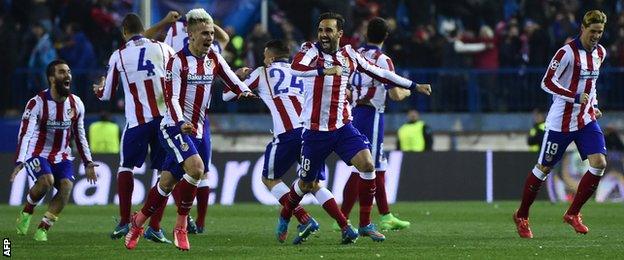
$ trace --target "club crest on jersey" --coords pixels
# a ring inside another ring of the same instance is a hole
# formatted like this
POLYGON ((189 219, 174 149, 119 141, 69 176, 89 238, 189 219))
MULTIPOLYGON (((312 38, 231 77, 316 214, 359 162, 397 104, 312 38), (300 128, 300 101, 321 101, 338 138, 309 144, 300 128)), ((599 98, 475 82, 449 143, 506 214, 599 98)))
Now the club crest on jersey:
POLYGON ((75 116, 75 112, 73 108, 69 108, 66 113, 68 117, 73 118, 75 116))
POLYGON ((187 152, 189 149, 189 145, 186 143, 182 143, 180 146, 180 147, 183 152, 187 152))
POLYGON ((556 70, 559 66, 560 65, 559 61, 555 60, 553 60, 550 65, 549 68, 552 70, 556 70))
POLYGON ((172 72, 171 70, 167 70, 166 73, 165 80, 167 81, 171 81, 172 79, 172 72))
POLYGON ((29 119, 31 115, 31 111, 30 109, 26 109, 24 112, 24 113, 22 117, 23 120, 25 120, 29 119))
POLYGON ((210 69, 211 64, 212 66, 212 60, 210 59, 206 60, 205 59, 204 65, 204 69, 205 71, 209 71, 210 69))

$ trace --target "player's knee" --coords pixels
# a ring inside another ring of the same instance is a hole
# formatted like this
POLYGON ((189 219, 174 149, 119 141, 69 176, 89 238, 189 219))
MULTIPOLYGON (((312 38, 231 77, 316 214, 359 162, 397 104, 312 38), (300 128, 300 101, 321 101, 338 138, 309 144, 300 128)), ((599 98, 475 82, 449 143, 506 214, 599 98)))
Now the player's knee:
POLYGON ((37 182, 40 183, 41 186, 47 190, 52 188, 53 186, 54 188, 54 178, 52 174, 45 174, 38 178, 37 182))
POLYGON ((281 179, 269 179, 263 176, 262 179, 263 184, 269 189, 271 189, 276 185, 281 182, 281 179))
POLYGON ((302 180, 301 181, 299 186, 304 193, 306 193, 310 192, 314 189, 316 182, 306 182, 302 180))
POLYGON ((607 163, 605 158, 603 157, 598 158, 600 159, 590 160, 590 167, 598 169, 602 169, 602 170, 606 169, 607 163))
POLYGON ((200 160, 191 160, 185 170, 188 175, 197 180, 200 180, 204 173, 204 166, 202 161, 200 160))
POLYGON ((539 164, 537 164, 536 167, 538 169, 544 174, 549 174, 552 169, 551 167, 546 166, 539 164))
POLYGON ((361 169, 357 169, 361 172, 373 172, 375 171, 375 167, 372 161, 365 161, 361 167, 361 169))
POLYGON ((68 198, 72 190, 73 186, 73 182, 68 179, 61 179, 59 182, 58 187, 58 191, 61 196, 66 197, 68 198))
POLYGON ((159 180, 159 184, 158 184, 161 189, 167 193, 170 193, 174 187, 177 181, 172 177, 174 176, 170 173, 172 172, 164 171, 163 171, 159 180))

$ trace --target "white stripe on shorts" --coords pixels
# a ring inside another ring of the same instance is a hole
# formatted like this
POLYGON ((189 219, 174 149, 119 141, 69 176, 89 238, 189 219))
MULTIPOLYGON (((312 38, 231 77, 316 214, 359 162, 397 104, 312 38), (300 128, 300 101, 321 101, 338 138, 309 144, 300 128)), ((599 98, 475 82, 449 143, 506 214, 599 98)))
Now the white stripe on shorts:
POLYGON ((169 146, 173 150, 176 157, 177 162, 180 163, 183 161, 183 158, 180 151, 177 148, 166 131, 166 129, 161 127, 161 131, 163 134, 166 141, 169 146))
POLYGON ((379 122, 380 118, 380 114, 376 111, 375 110, 375 115, 374 117, 372 139, 374 140, 370 140, 371 142, 371 151, 374 163, 376 165, 378 161, 377 152, 378 141, 379 122))
POLYGON ((275 156, 277 148, 277 144, 279 143, 279 139, 277 138, 275 138, 271 144, 271 149, 269 155, 268 161, 267 178, 273 180, 275 176, 275 166, 274 168, 275 162, 275 156))
POLYGON ((549 132, 549 130, 550 129, 546 128, 544 133, 544 137, 543 138, 541 147, 537 163, 541 165, 542 163, 543 157, 545 150, 549 132))

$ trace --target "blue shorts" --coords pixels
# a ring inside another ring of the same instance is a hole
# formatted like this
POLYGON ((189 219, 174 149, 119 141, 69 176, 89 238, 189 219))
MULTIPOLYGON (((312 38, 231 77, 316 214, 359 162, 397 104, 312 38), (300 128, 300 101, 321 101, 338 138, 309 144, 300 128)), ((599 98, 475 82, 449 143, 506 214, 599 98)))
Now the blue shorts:
POLYGON ((126 168, 141 167, 145 161, 149 147, 150 155, 151 169, 161 170, 166 153, 159 140, 159 135, 160 123, 163 117, 159 117, 147 123, 130 128, 125 128, 123 132, 121 140, 120 161, 120 166, 126 168))
POLYGON ((35 181, 41 176, 45 174, 52 174, 55 180, 67 179, 74 182, 73 170, 73 166, 72 161, 68 160, 64 160, 58 163, 53 163, 49 162, 46 158, 40 157, 32 157, 24 162, 24 167, 29 176, 35 181))
POLYGON ((370 149, 370 144, 367 138, 363 135, 350 123, 334 131, 317 131, 305 129, 302 134, 301 165, 299 173, 300 178, 305 182, 311 182, 319 180, 325 180, 326 177, 324 173, 325 159, 329 156, 331 152, 335 152, 347 165, 351 165, 350 161, 360 151, 366 149, 370 149))
POLYGON ((353 118, 353 126, 361 133, 367 137, 371 144, 371 152, 375 165, 376 171, 385 171, 387 167, 387 161, 383 151, 384 129, 384 114, 377 112, 376 108, 366 105, 358 105, 352 109, 353 118))
POLYGON ((284 174, 291 168, 293 164, 297 163, 300 157, 301 149, 301 140, 302 128, 296 128, 278 135, 273 141, 268 144, 264 156, 264 162, 262 176, 270 180, 281 179, 284 174))
POLYGON ((605 138, 597 122, 596 121, 592 121, 584 127, 576 131, 566 133, 547 130, 544 136, 540 153, 538 160, 538 163, 544 166, 552 167, 560 161, 568 146, 571 142, 575 142, 580 155, 583 160, 587 159, 588 155, 601 153, 606 155, 605 138))
POLYGON ((186 173, 183 169, 182 164, 185 160, 194 155, 197 154, 201 157, 204 165, 204 172, 208 172, 211 158, 211 143, 209 139, 207 140, 195 138, 186 134, 182 134, 177 126, 161 128, 160 135, 162 146, 166 148, 167 153, 162 166, 162 170, 169 171, 171 172, 173 176, 179 180, 186 173))

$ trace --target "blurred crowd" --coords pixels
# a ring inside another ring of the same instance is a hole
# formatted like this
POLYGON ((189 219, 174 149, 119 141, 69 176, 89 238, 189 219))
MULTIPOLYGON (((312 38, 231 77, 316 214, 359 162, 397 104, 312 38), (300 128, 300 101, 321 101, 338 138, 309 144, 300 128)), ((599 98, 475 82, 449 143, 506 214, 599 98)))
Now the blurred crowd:
MULTIPOLYGON (((607 62, 612 66, 624 66, 624 0, 465 0, 461 1, 405 0, 297 0, 269 0, 269 25, 266 29, 259 23, 246 32, 237 32, 234 28, 223 25, 231 39, 223 54, 233 67, 252 67, 261 65, 264 43, 271 38, 287 39, 294 53, 302 42, 316 39, 315 19, 320 13, 331 10, 345 15, 347 22, 342 43, 357 46, 364 43, 367 21, 376 16, 385 17, 393 31, 385 44, 385 51, 393 58, 396 68, 464 69, 469 68, 492 70, 503 68, 545 67, 554 51, 577 34, 581 28, 579 22, 586 10, 599 9, 608 15, 607 27, 601 43, 609 50, 607 62)), ((44 71, 46 64, 56 58, 66 59, 74 71, 74 86, 81 86, 72 91, 82 96, 92 96, 88 87, 96 77, 102 73, 110 53, 124 43, 118 27, 124 15, 133 10, 135 0, 0 0, 0 39, 3 43, 0 47, 4 56, 0 78, 0 110, 12 114, 19 113, 26 99, 46 87, 44 71)), ((236 110, 236 104, 217 104, 215 108, 221 111, 236 110)), ((112 104, 112 108, 121 109, 121 104, 112 104)), ((238 0, 258 3, 261 0, 238 0)), ((98 103, 91 97, 85 101, 98 103)))

